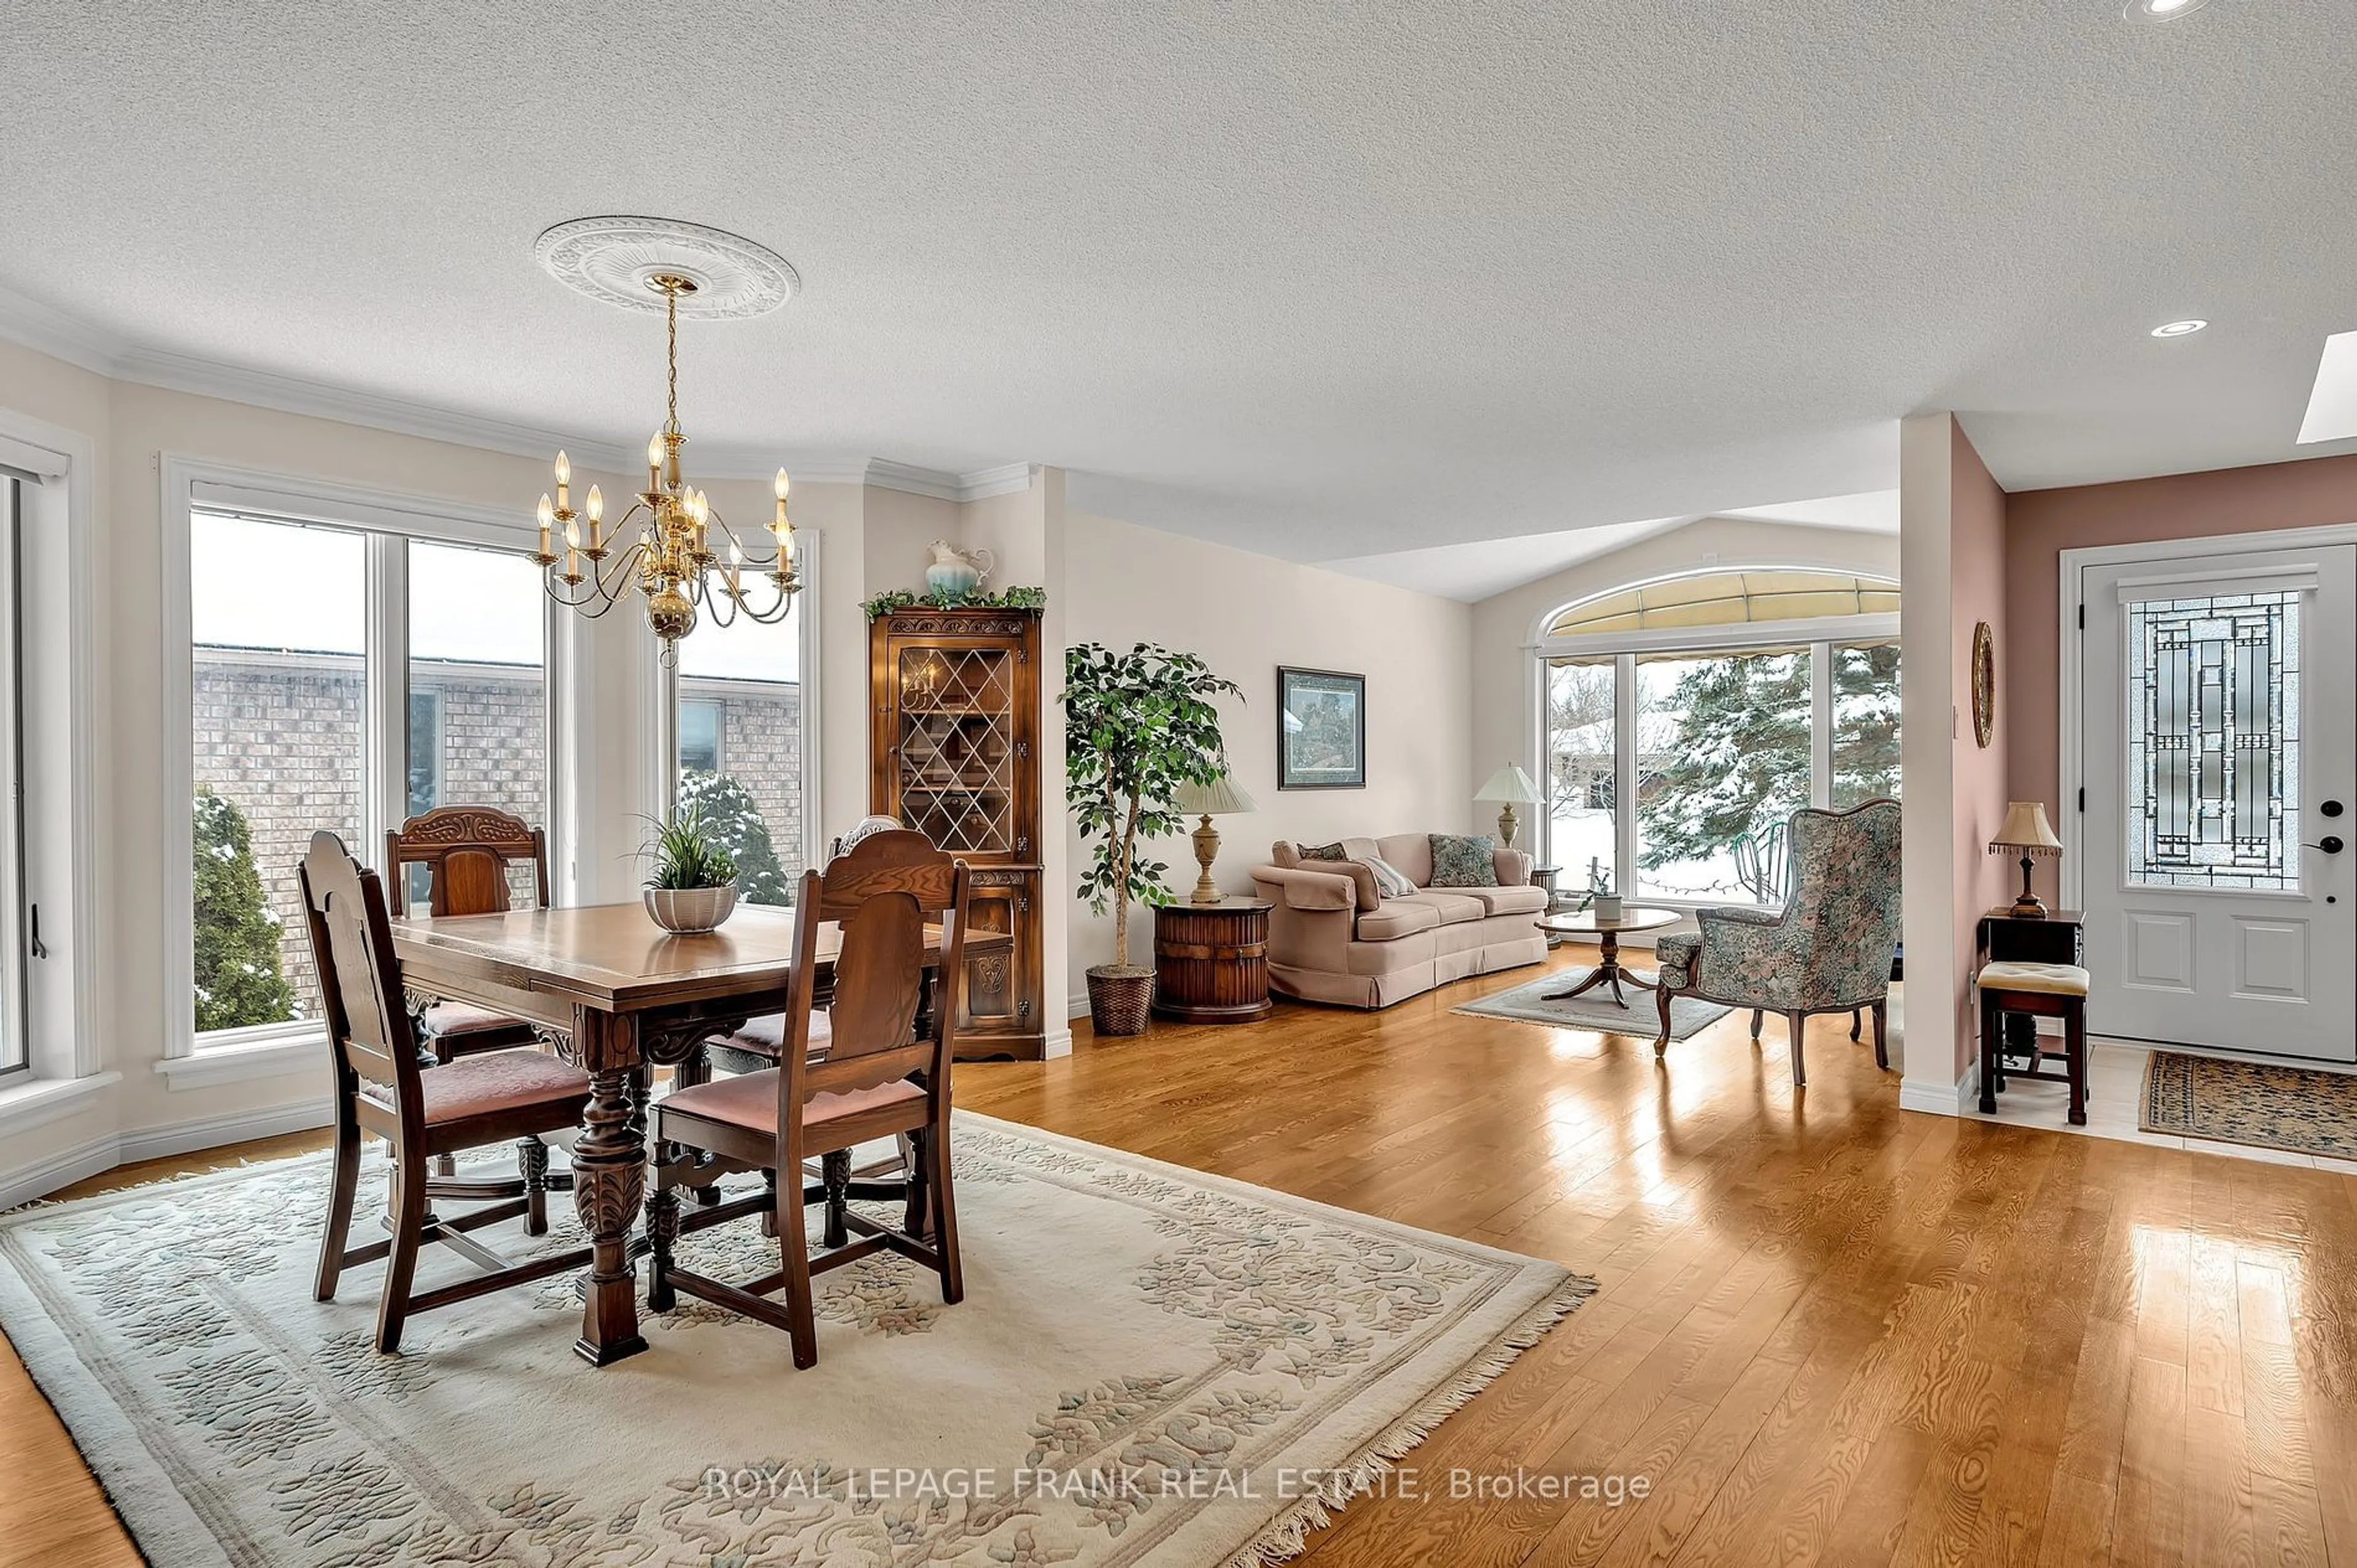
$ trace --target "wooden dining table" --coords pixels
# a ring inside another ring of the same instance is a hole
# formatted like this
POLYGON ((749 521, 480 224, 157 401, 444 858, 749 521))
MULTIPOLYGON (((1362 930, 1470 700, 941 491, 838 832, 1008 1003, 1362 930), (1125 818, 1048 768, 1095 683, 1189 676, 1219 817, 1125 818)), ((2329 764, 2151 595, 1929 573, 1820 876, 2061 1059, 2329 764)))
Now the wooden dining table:
MULTIPOLYGON (((640 903, 393 920, 393 945, 414 1006, 431 1001, 460 1001, 523 1019, 536 1027, 548 1047, 588 1073, 592 1088, 572 1161, 574 1202, 594 1249, 576 1351, 594 1365, 605 1366, 646 1348, 638 1322, 631 1233, 643 1209, 647 1178, 646 1101, 652 1068, 664 1065, 700 1078, 705 1043, 785 1006, 794 955, 794 911, 741 904, 719 930, 679 936, 657 927, 640 903)), ((815 988, 822 998, 830 991, 840 933, 831 923, 820 932, 815 988)), ((1005 934, 968 930, 967 956, 1012 945, 1005 934)), ((928 995, 940 961, 939 929, 927 928, 928 995)))

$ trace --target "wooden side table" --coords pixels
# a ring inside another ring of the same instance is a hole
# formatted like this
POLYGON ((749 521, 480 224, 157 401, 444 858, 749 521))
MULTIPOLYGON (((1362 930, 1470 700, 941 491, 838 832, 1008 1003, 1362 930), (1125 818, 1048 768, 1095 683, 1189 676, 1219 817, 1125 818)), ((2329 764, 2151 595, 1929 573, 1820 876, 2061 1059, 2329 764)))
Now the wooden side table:
POLYGON ((1254 1022, 1272 1014, 1266 957, 1270 903, 1254 897, 1229 897, 1213 904, 1176 903, 1157 908, 1155 914, 1156 983, 1151 1011, 1157 1016, 1190 1023, 1224 1024, 1254 1022))

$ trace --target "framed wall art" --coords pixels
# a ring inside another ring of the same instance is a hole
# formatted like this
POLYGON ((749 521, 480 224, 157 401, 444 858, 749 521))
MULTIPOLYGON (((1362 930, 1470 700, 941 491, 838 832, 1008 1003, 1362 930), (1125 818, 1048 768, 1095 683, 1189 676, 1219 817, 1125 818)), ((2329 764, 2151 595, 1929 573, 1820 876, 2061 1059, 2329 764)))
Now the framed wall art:
POLYGON ((1278 789, 1285 789, 1364 788, 1365 784, 1365 679, 1360 674, 1281 667, 1278 671, 1278 789))

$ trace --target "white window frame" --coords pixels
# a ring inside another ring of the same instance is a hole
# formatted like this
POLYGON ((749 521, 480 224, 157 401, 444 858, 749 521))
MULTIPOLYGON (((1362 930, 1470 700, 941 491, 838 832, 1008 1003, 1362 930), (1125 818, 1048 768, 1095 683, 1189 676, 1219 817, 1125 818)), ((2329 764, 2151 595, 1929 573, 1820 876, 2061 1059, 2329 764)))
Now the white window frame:
MULTIPOLYGON (((798 579, 797 639, 801 711, 800 757, 802 797, 802 865, 820 865, 824 837, 822 832, 819 754, 819 703, 821 657, 820 547, 816 531, 795 532, 794 564, 798 579)), ((665 820, 677 801, 677 710, 680 678, 676 668, 651 658, 650 767, 641 785, 649 816, 665 820)), ((726 739, 720 746, 725 763, 726 739)))
POLYGON ((1824 809, 1831 800, 1834 690, 1831 651, 1835 646, 1899 639, 1901 616, 1889 612, 1551 637, 1546 630, 1565 611, 1603 596, 1686 577, 1776 571, 1835 573, 1896 588, 1897 580, 1852 567, 1822 565, 1730 565, 1722 564, 1605 588, 1546 610, 1534 619, 1531 644, 1532 700, 1526 706, 1525 761, 1543 789, 1538 845, 1546 861, 1555 862, 1552 771, 1547 766, 1548 667, 1554 658, 1610 656, 1615 670, 1615 881, 1626 898, 1686 913, 1699 908, 1725 906, 1727 899, 1684 898, 1640 891, 1634 885, 1639 850, 1635 732, 1637 656, 1651 653, 1706 655, 1806 646, 1812 652, 1811 806, 1824 809))
MULTIPOLYGON (((407 694, 406 541, 413 540, 529 553, 537 547, 537 532, 528 516, 470 502, 261 470, 167 452, 161 459, 162 690, 168 735, 165 758, 163 939, 165 1053, 156 1069, 174 1090, 206 1085, 296 1064, 325 1039, 320 1021, 309 1019, 198 1035, 188 1002, 194 985, 193 827, 188 804, 194 791, 191 513, 199 509, 361 532, 366 537, 366 709, 363 720, 363 777, 376 780, 364 800, 356 856, 382 872, 382 833, 404 819, 406 803, 407 694)), ((551 600, 543 606, 550 779, 548 832, 552 856, 570 865, 576 857, 569 792, 557 782, 579 765, 572 751, 576 641, 559 633, 563 608, 551 600)), ((285 940, 306 940, 290 929, 285 940)))
POLYGON ((95 748, 102 713, 97 682, 96 564, 91 502, 97 467, 94 443, 83 435, 0 406, 0 462, 39 481, 20 484, 16 521, 24 592, 19 604, 21 646, 61 655, 27 667, 20 688, 25 829, 22 869, 26 906, 38 910, 41 955, 26 961, 27 1075, 12 1075, 0 1093, 0 1132, 16 1132, 70 1112, 86 1097, 120 1081, 120 1073, 105 1069, 100 1039, 99 893, 95 748))

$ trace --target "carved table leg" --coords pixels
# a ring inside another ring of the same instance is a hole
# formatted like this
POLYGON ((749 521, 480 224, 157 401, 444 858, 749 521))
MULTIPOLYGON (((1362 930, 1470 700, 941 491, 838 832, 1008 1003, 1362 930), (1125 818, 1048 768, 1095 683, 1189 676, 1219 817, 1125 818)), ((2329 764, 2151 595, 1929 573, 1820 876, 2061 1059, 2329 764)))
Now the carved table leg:
POLYGON ((642 1088, 635 1021, 582 1008, 576 1014, 576 1043, 591 1079, 591 1091, 584 1120, 585 1132, 573 1155, 574 1195, 578 1214, 595 1249, 576 1353, 599 1367, 647 1348, 638 1326, 630 1232, 641 1211, 647 1175, 642 1088))

